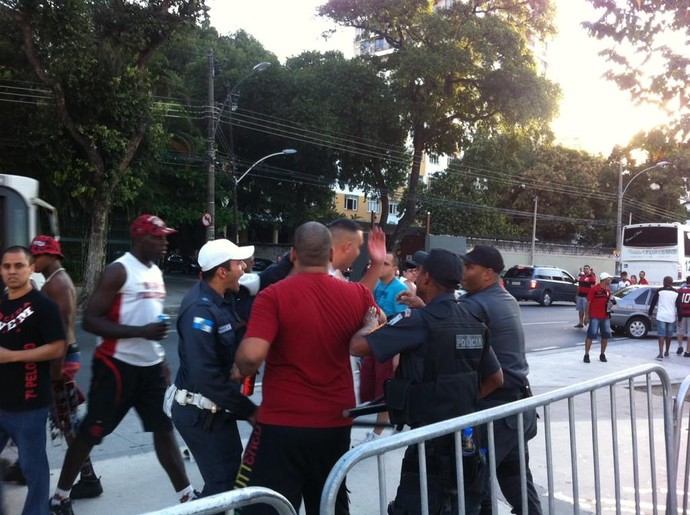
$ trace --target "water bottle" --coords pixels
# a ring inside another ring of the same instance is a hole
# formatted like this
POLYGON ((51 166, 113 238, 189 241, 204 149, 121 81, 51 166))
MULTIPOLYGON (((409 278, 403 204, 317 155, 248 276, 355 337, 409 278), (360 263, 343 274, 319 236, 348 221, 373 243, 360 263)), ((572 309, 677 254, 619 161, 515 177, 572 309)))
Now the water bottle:
POLYGON ((461 440, 462 444, 462 456, 474 456, 477 451, 474 440, 473 435, 473 428, 469 427, 462 430, 461 440))
POLYGON ((162 322, 169 325, 170 323, 170 318, 172 318, 168 315, 163 313, 163 314, 158 315, 157 320, 158 322, 162 322))

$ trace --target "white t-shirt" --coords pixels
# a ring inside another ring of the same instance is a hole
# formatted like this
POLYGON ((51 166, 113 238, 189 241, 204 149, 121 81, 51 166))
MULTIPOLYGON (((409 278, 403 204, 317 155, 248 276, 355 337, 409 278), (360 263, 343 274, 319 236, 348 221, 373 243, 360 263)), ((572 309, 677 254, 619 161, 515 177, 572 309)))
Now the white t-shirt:
MULTIPOLYGON (((155 322, 158 316, 163 313, 163 308, 166 292, 162 274, 158 266, 153 264, 149 267, 128 252, 115 261, 123 266, 126 272, 126 279, 107 315, 108 319, 123 325, 140 326, 155 322)), ((162 362, 166 353, 158 341, 136 338, 119 339, 109 338, 99 338, 97 352, 106 354, 124 362, 136 366, 151 366, 162 362)))

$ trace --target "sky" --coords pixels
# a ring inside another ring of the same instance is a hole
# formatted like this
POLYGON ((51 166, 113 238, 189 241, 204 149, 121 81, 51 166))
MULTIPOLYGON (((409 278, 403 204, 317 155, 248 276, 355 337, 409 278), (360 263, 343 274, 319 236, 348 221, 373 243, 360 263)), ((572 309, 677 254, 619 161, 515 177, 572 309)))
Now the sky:
MULTIPOLYGON (((615 85, 602 77, 607 65, 597 54, 603 44, 588 37, 580 24, 593 11, 584 0, 556 0, 558 8, 557 24, 560 34, 549 43, 547 76, 561 85, 562 96, 559 116, 551 123, 558 142, 569 147, 607 156, 616 144, 625 145, 639 130, 648 130, 664 122, 664 115, 658 109, 648 106, 634 106, 627 93, 619 91, 615 85)), ((334 23, 316 16, 316 8, 326 0, 263 0, 256 2, 233 0, 206 0, 210 7, 211 23, 222 34, 230 34, 241 28, 256 38, 267 49, 277 55, 282 63, 288 57, 298 54, 305 50, 339 50, 349 57, 354 55, 354 30, 337 27, 334 23), (335 28, 337 33, 326 41, 322 36, 323 32, 335 28)))

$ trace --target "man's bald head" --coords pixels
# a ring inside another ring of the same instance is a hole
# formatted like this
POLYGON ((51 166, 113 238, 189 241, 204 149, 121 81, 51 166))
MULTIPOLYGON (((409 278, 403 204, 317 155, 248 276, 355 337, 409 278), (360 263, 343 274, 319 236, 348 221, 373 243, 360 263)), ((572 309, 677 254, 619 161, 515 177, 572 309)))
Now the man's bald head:
POLYGON ((293 248, 301 266, 328 266, 330 261, 332 241, 331 233, 327 227, 320 223, 316 222, 308 222, 298 227, 295 232, 293 248))

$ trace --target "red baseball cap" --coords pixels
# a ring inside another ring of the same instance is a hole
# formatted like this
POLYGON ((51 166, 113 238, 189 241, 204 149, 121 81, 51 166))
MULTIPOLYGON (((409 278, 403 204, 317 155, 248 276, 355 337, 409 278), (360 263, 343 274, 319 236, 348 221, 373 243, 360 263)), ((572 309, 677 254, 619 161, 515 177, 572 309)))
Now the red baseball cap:
POLYGON ((59 242, 50 236, 44 235, 40 235, 33 239, 30 245, 30 251, 33 256, 44 254, 58 255, 60 258, 64 258, 59 242))
POLYGON ((136 218, 132 223, 130 227, 130 235, 134 238, 142 237, 147 235, 158 236, 166 236, 170 234, 177 233, 178 231, 167 226, 163 220, 156 216, 148 214, 144 214, 136 218))

